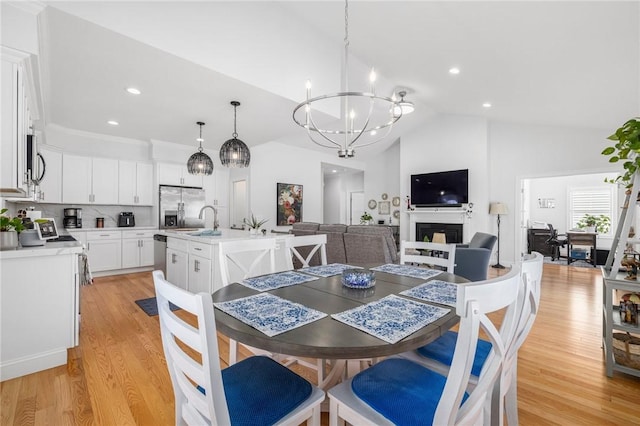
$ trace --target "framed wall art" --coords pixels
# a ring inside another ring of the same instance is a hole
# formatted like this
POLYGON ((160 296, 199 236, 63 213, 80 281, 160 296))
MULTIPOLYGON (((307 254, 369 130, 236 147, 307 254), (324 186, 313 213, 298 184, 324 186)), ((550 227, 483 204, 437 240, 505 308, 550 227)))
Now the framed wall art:
POLYGON ((285 226, 302 221, 303 209, 303 186, 301 185, 284 183, 277 183, 277 211, 276 218, 278 226, 285 226))
POLYGON ((390 202, 388 201, 380 201, 378 204, 378 209, 379 207, 378 214, 383 215, 389 215, 390 213, 390 202))

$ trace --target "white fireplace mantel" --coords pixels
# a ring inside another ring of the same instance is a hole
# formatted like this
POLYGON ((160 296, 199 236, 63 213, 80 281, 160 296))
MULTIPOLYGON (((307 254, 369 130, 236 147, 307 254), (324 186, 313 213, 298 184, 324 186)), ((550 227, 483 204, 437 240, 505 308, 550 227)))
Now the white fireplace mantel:
POLYGON ((423 209, 407 210, 410 224, 409 232, 409 241, 415 241, 416 235, 416 223, 438 223, 459 224, 463 224, 463 241, 470 241, 472 229, 470 225, 472 217, 472 211, 468 208, 430 208, 428 209, 423 209))

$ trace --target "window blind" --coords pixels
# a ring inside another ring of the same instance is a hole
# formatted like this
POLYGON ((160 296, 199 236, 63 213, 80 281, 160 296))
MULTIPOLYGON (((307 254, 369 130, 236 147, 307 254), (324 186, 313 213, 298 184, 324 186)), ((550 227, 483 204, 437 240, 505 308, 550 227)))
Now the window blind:
POLYGON ((574 188, 569 190, 569 218, 570 224, 569 229, 576 228, 577 223, 583 218, 586 213, 594 216, 605 215, 611 219, 612 223, 608 234, 610 234, 614 226, 613 222, 615 218, 613 214, 614 209, 615 193, 613 190, 614 184, 610 187, 588 188, 574 188))

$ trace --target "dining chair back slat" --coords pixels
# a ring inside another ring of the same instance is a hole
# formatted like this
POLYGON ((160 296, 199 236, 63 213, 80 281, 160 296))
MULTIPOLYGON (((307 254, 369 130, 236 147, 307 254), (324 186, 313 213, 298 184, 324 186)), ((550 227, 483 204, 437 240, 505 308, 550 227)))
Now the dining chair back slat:
POLYGON ((264 238, 258 237, 254 239, 231 241, 224 241, 219 243, 219 263, 223 286, 226 286, 233 282, 239 281, 259 275, 276 272, 275 255, 275 251, 277 248, 277 242, 275 238, 264 238))
POLYGON ((410 263, 414 264, 433 265, 444 268, 448 272, 453 273, 455 266, 455 256, 456 244, 446 244, 427 242, 410 241, 402 240, 400 247, 400 264, 406 264, 410 263))
POLYGON ((290 270, 294 269, 294 258, 300 262, 302 268, 313 266, 311 261, 318 253, 320 257, 320 265, 327 265, 327 254, 326 250, 327 238, 327 234, 316 234, 314 235, 298 236, 290 237, 285 240, 285 244, 288 250, 287 257, 288 267, 290 270))

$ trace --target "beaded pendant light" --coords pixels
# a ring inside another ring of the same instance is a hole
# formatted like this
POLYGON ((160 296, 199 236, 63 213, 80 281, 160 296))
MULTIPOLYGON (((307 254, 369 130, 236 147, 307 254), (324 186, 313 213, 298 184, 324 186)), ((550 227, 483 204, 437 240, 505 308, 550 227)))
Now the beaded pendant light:
POLYGON ((231 104, 234 108, 234 131, 232 135, 232 139, 227 140, 222 146, 220 150, 220 159, 223 166, 235 168, 239 168, 248 167, 250 163, 250 151, 246 144, 237 138, 238 135, 236 129, 236 109, 241 103, 237 101, 231 101, 231 104))
POLYGON ((203 152, 202 144, 203 140, 202 135, 202 127, 206 124, 203 122, 199 122, 195 123, 200 127, 200 135, 198 139, 199 145, 198 152, 194 153, 189 159, 187 165, 189 174, 200 175, 212 175, 214 166, 211 158, 207 154, 203 152))

